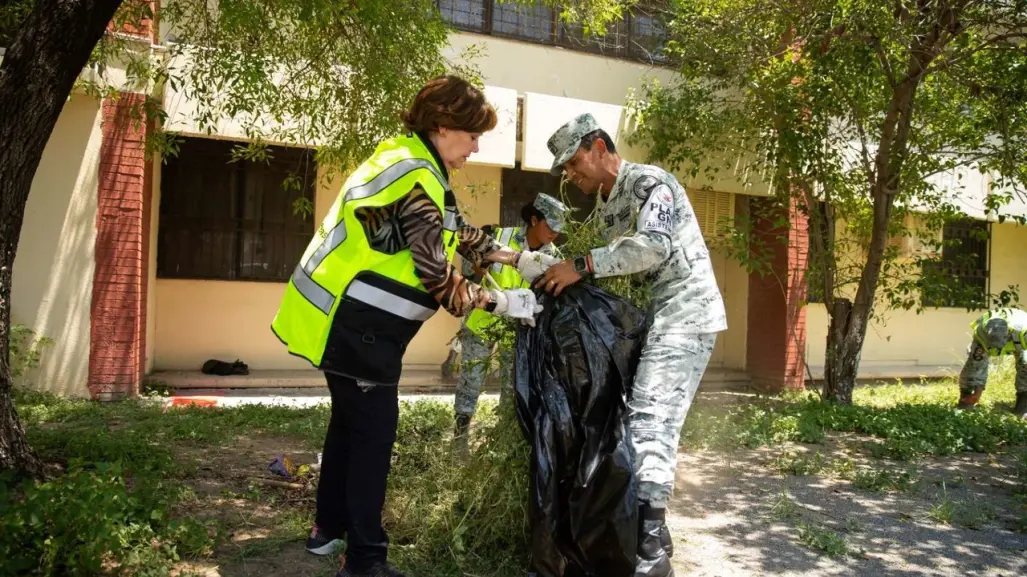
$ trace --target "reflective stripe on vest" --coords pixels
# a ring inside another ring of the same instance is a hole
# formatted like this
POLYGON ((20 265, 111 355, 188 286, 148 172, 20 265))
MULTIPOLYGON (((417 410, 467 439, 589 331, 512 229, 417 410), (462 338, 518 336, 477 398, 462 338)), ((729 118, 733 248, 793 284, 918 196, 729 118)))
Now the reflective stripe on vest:
MULTIPOLYGON (((448 183, 430 161, 414 158, 408 158, 400 161, 388 167, 367 183, 353 188, 346 193, 343 204, 350 201, 368 198, 380 192, 410 172, 417 169, 427 169, 432 172, 447 191, 451 190, 448 183)), ((347 234, 344 219, 340 218, 339 222, 329 232, 322 243, 314 252, 302 268, 310 275, 317 269, 326 257, 346 240, 347 234)), ((449 230, 455 230, 455 213, 451 214, 447 211, 443 227, 449 230), (444 224, 451 219, 454 226, 447 228, 444 224)))
POLYGON ((456 214, 455 210, 446 210, 444 215, 443 222, 443 229, 446 230, 455 232, 457 229, 457 221, 456 214))
POLYGON ((344 294, 348 297, 409 320, 423 322, 429 319, 435 311, 366 283, 360 280, 353 280, 344 294))
POLYGON ((308 301, 319 309, 326 315, 329 315, 336 300, 329 291, 318 284, 311 278, 302 265, 297 265, 291 279, 293 284, 299 293, 308 301))
MULTIPOLYGON (((303 297, 328 315, 335 301, 330 292, 310 277, 328 255, 340 246, 347 238, 345 219, 341 218, 306 262, 298 266, 293 275, 293 284, 303 297)), ((432 172, 447 191, 451 190, 448 183, 430 162, 422 159, 411 158, 402 160, 388 167, 367 183, 352 189, 346 193, 343 203, 368 198, 380 192, 413 170, 424 168, 432 172)), ((456 224, 456 212, 446 210, 442 228, 455 232, 456 224)), ((418 309, 425 308, 390 294, 392 299, 405 302, 418 309)), ((378 307, 389 312, 394 312, 393 307, 378 307)), ((400 316, 414 320, 418 318, 396 313, 400 316)), ((423 315, 422 311, 414 311, 409 314, 423 315)), ((366 303, 377 307, 372 301, 366 303)))

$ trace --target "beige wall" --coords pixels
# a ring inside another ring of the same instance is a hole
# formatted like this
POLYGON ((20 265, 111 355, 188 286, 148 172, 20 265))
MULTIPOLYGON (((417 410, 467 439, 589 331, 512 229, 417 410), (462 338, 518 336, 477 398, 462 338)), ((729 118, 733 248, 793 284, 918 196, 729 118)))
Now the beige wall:
POLYGON ((737 261, 730 259, 718 251, 713 251, 711 255, 713 260, 714 270, 725 304, 728 326, 727 330, 718 334, 713 355, 710 360, 711 365, 740 370, 745 369, 746 363, 748 296, 749 285, 747 273, 737 261))
MULTIPOLYGON (((513 89, 521 94, 534 93, 623 107, 631 90, 641 98, 641 88, 654 78, 664 86, 673 82, 676 74, 665 68, 649 66, 628 60, 611 58, 555 47, 468 33, 455 33, 450 36, 449 56, 453 57, 472 44, 484 50, 472 63, 479 69, 487 85, 513 89)), ((766 195, 769 189, 758 175, 745 173, 738 162, 731 162, 732 169, 721 170, 719 179, 713 180, 702 177, 692 180, 679 176, 688 188, 710 187, 720 191, 742 194, 766 195), (753 181, 745 186, 741 180, 753 181)), ((556 127, 569 120, 566 107, 550 106, 528 111, 528 117, 524 119, 526 130, 538 126, 556 127)), ((627 158, 637 162, 646 161, 646 151, 640 147, 629 147, 622 137, 617 139, 619 150, 627 158)), ((629 134, 631 122, 626 112, 621 117, 621 135, 629 134)), ((613 134, 619 127, 605 127, 613 134)), ((531 144, 538 145, 538 139, 533 136, 531 144)))
MULTIPOLYGON (((949 367, 956 372, 965 358, 969 335, 968 325, 982 312, 968 312, 964 309, 950 308, 933 308, 920 314, 910 311, 890 311, 885 314, 883 321, 872 324, 868 330, 861 361, 861 374, 875 374, 884 369, 901 368, 914 369, 919 366, 928 369, 949 367)), ((994 225, 991 249, 991 291, 997 292, 1011 285, 1019 285, 1020 290, 1027 290, 1027 268, 1024 261, 1024 250, 1027 245, 1027 227, 1007 223, 994 225)), ((823 366, 828 320, 826 308, 820 304, 807 306, 807 361, 816 374, 823 366)))
POLYGON ((153 160, 152 179, 149 250, 147 272, 146 317, 146 324, 144 360, 144 373, 149 374, 154 368, 156 347, 157 305, 157 280, 156 276, 157 258, 157 242, 158 234, 162 159, 156 154, 153 160))
POLYGON ((284 284, 270 283, 158 279, 156 294, 156 333, 154 370, 199 370, 205 360, 216 358, 227 361, 242 360, 253 370, 311 368, 306 361, 289 355, 270 329, 271 322, 279 304, 284 284))
POLYGON ((619 105, 624 104, 628 89, 639 90, 651 76, 665 82, 672 79, 672 73, 666 69, 554 47, 469 33, 456 33, 450 36, 451 56, 473 44, 484 48, 484 52, 474 61, 487 84, 514 89, 521 93, 531 92, 619 105))
POLYGON ((90 340, 90 319, 94 265, 99 156, 101 144, 100 105, 96 100, 83 95, 74 95, 66 104, 49 140, 32 184, 13 271, 12 321, 32 328, 37 334, 54 340, 55 344, 44 353, 40 367, 22 379, 36 388, 68 396, 87 396, 90 340))
MULTIPOLYGON (((270 323, 279 305, 284 284, 272 283, 155 279, 152 302, 155 312, 153 316, 153 370, 198 370, 204 361, 214 358, 230 361, 240 358, 254 370, 312 368, 306 361, 289 355, 270 329, 270 323)), ((498 217, 499 205, 498 188, 500 168, 472 166, 453 174, 453 185, 470 223, 483 224, 498 217)), ((446 355, 446 344, 459 327, 459 321, 441 310, 425 325, 409 347, 405 360, 407 364, 434 364, 443 362, 446 355)), ((329 186, 321 186, 316 195, 315 213, 319 224, 341 188, 343 179, 336 177, 329 186)), ((159 207, 159 186, 153 203, 155 215, 159 207)), ((156 250, 156 226, 151 246, 156 250)))

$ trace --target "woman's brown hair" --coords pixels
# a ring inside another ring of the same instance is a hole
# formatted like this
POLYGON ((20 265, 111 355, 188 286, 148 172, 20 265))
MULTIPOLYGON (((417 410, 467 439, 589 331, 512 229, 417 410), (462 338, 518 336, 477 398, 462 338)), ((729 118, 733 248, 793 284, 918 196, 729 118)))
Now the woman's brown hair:
POLYGON ((415 97, 410 109, 402 113, 401 118, 407 130, 417 132, 432 132, 444 128, 474 133, 483 133, 493 129, 497 123, 497 116, 495 111, 485 98, 482 92, 464 79, 451 75, 444 75, 433 79, 426 84, 415 97))

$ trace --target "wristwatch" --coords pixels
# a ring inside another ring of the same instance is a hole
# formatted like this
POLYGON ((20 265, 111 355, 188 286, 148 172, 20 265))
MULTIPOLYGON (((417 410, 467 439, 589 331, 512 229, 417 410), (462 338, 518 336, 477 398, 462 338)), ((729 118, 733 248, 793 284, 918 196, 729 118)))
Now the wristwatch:
POLYGON ((592 273, 591 269, 589 265, 589 260, 587 255, 583 255, 573 259, 574 270, 583 277, 590 275, 592 273))

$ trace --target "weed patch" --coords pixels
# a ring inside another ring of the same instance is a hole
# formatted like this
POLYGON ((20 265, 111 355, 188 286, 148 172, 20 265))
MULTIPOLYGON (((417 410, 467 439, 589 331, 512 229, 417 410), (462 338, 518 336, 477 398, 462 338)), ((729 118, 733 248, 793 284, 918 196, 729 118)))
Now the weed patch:
POLYGON ((836 532, 828 528, 818 524, 805 522, 798 522, 799 537, 806 546, 814 550, 820 551, 832 557, 838 557, 847 555, 849 551, 848 543, 844 537, 836 532))
POLYGON ((788 452, 778 456, 773 460, 772 465, 775 469, 782 473, 797 476, 817 475, 830 467, 830 460, 826 458, 818 451, 816 453, 810 454, 798 454, 794 452, 788 452))
POLYGON ((1015 473, 1018 485, 1017 490, 1018 494, 1027 496, 1027 450, 1017 452, 1015 456, 1016 461, 1015 466, 1015 473))
POLYGON ((784 521, 796 517, 798 513, 798 506, 792 498, 783 490, 775 500, 766 515, 766 518, 778 521, 784 521))
POLYGON ((895 469, 883 467, 881 468, 866 468, 857 470, 852 474, 851 481, 854 488, 872 492, 887 491, 908 491, 912 489, 919 479, 915 469, 895 469))
POLYGON ((993 505, 974 498, 959 500, 950 499, 947 491, 943 490, 941 501, 934 505, 929 512, 927 517, 938 524, 956 525, 973 530, 980 530, 985 525, 997 517, 997 513, 993 505))
MULTIPOLYGON (((724 450, 745 447, 771 446, 787 442, 822 443, 827 432, 856 433, 873 437, 878 441, 870 448, 875 457, 906 461, 930 455, 949 455, 967 451, 991 453, 1008 446, 1027 445, 1027 422, 1016 418, 1003 406, 984 403, 975 411, 957 412, 953 408, 957 392, 954 384, 945 382, 919 385, 895 385, 857 388, 853 406, 822 402, 812 393, 783 395, 775 398, 758 398, 749 403, 730 406, 697 406, 690 414, 682 435, 682 445, 689 449, 724 450)), ((1003 403, 1006 396, 1012 398, 1011 377, 989 385, 988 393, 991 403, 1003 403)))
MULTIPOLYGON (((17 401, 31 441, 46 459, 66 463, 67 473, 47 483, 14 484, 0 477, 0 557, 5 559, 0 575, 20 575, 36 570, 38 575, 96 574, 117 566, 134 575, 164 575, 182 559, 203 558, 220 549, 219 562, 228 563, 272 555, 286 544, 304 540, 313 519, 313 494, 302 498, 287 490, 252 485, 202 498, 188 487, 199 469, 215 470, 219 464, 205 460, 212 455, 231 454, 238 440, 263 436, 295 439, 313 452, 320 448, 330 412, 326 406, 301 409, 253 405, 216 409, 191 407, 166 409, 149 399, 109 403, 63 399, 43 394, 18 392, 17 401), (234 512, 236 528, 264 528, 249 539, 233 542, 224 521, 212 518, 211 506, 234 512)), ((512 404, 481 403, 472 453, 467 463, 456 462, 450 449, 452 407, 444 402, 403 402, 384 517, 393 545, 389 554, 396 564, 416 574, 455 576, 468 572, 501 576, 522 573, 527 561, 528 530, 525 499, 528 493, 528 448, 521 435, 512 404)))

